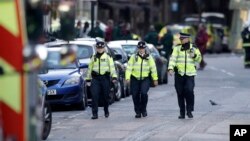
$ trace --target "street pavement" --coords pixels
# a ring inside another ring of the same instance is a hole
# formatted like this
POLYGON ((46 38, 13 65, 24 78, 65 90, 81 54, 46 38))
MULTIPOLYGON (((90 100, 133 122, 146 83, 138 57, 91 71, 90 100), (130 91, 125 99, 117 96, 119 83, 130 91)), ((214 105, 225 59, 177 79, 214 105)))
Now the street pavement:
POLYGON ((47 141, 134 141, 229 141, 229 126, 232 124, 250 124, 250 69, 244 69, 243 64, 243 58, 241 55, 227 54, 212 54, 204 56, 208 64, 205 70, 198 72, 195 84, 195 109, 193 113, 194 119, 178 119, 179 111, 176 94, 174 87, 174 81, 173 77, 169 77, 169 84, 157 86, 156 88, 151 88, 149 92, 148 113, 148 117, 135 120, 132 100, 131 96, 113 104, 110 107, 110 117, 105 119, 104 115, 103 108, 99 107, 99 119, 95 120, 91 120, 91 108, 88 107, 85 111, 65 110, 61 110, 53 112, 53 120, 52 129, 47 141), (211 105, 210 100, 216 103, 216 105, 211 105))

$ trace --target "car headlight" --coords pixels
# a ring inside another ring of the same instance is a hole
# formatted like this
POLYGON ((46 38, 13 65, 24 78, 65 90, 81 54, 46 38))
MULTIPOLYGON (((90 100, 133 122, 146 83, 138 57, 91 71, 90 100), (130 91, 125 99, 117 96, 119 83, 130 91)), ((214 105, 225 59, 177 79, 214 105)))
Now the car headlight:
POLYGON ((77 76, 75 77, 69 78, 69 79, 65 81, 63 85, 73 85, 78 84, 80 80, 79 76, 77 76))

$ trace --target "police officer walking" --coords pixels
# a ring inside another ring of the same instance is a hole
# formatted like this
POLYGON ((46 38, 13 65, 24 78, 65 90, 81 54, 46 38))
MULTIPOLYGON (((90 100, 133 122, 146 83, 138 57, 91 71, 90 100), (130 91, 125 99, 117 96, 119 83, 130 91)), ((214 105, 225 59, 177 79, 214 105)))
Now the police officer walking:
POLYGON ((244 60, 245 68, 250 68, 250 26, 246 26, 248 27, 245 27, 241 34, 242 36, 243 43, 243 47, 245 51, 245 55, 244 59, 245 58, 244 60))
POLYGON ((154 86, 158 85, 158 79, 156 67, 153 57, 147 52, 146 51, 146 42, 142 41, 139 41, 137 46, 138 50, 138 52, 137 53, 132 55, 129 60, 128 63, 126 71, 126 79, 127 83, 130 83, 130 88, 133 100, 135 113, 136 113, 135 118, 141 118, 141 114, 144 117, 148 116, 147 115, 147 110, 146 110, 148 99, 148 94, 147 94, 150 87, 151 82, 150 79, 150 73, 153 80, 154 86))
POLYGON ((196 68, 195 63, 200 63, 201 59, 201 55, 199 49, 194 45, 190 43, 190 34, 180 33, 180 37, 181 43, 173 48, 173 51, 171 56, 170 59, 168 70, 170 75, 172 76, 175 71, 175 88, 177 93, 178 103, 180 110, 180 114, 179 119, 184 119, 185 117, 185 110, 187 113, 188 118, 193 118, 192 112, 194 107, 194 90, 195 82, 194 78, 196 74, 196 68))
POLYGON ((98 117, 98 107, 99 97, 103 97, 104 109, 104 114, 107 119, 109 116, 109 112, 108 108, 109 104, 110 81, 110 75, 112 78, 112 82, 115 83, 117 79, 117 75, 115 70, 114 63, 113 59, 106 53, 104 52, 105 50, 105 43, 101 41, 100 41, 96 43, 96 47, 97 53, 91 57, 91 60, 88 67, 87 75, 86 79, 87 85, 90 85, 90 89, 92 96, 92 115, 93 113, 92 119, 97 119, 98 117))

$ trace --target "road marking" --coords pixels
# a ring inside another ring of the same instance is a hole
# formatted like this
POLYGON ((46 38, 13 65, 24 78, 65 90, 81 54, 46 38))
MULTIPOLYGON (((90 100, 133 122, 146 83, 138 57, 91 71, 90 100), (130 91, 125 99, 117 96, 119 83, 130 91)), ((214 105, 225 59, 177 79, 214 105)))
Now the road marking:
POLYGON ((211 66, 207 67, 212 70, 221 72, 232 77, 233 77, 235 76, 236 75, 223 69, 219 69, 215 67, 211 66))

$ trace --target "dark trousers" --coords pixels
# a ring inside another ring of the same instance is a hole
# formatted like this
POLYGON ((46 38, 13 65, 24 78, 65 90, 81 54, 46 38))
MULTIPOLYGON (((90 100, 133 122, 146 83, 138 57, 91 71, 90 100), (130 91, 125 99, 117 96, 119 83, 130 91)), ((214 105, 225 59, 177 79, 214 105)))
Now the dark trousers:
POLYGON ((187 75, 181 76, 180 74, 176 73, 175 76, 175 88, 177 93, 178 103, 180 109, 180 113, 181 115, 185 115, 185 109, 188 112, 190 112, 194 110, 194 88, 195 84, 194 80, 194 76, 185 76, 187 75))
POLYGON ((132 75, 131 79, 131 83, 130 83, 132 98, 133 98, 134 108, 136 114, 140 114, 146 112, 146 110, 148 99, 148 94, 147 94, 150 87, 150 79, 148 78, 143 79, 145 80, 138 80, 134 77, 132 75))
POLYGON ((104 111, 107 112, 108 112, 109 100, 110 84, 110 78, 106 76, 98 76, 94 78, 93 77, 91 84, 91 88, 90 88, 92 96, 92 111, 93 115, 96 114, 98 114, 98 107, 99 99, 100 97, 102 101, 103 100, 104 107, 104 111))
POLYGON ((250 47, 246 47, 244 48, 245 50, 245 60, 244 58, 245 67, 250 67, 250 47))

